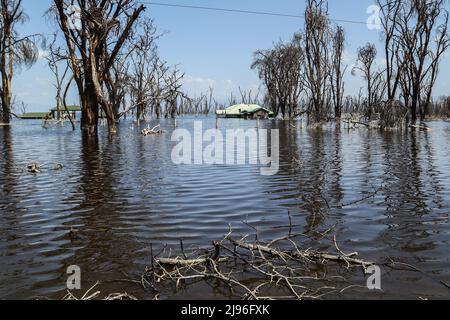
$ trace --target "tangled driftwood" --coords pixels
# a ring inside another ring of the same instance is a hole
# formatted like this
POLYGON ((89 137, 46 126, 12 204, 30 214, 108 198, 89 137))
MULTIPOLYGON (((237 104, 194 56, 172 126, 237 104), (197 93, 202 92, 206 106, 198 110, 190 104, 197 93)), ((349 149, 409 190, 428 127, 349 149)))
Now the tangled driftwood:
MULTIPOLYGON (((101 292, 99 291, 94 291, 94 290, 99 284, 99 282, 97 282, 80 297, 75 296, 72 292, 68 291, 66 295, 61 299, 64 300, 99 300, 100 298, 99 299, 101 292)), ((110 294, 101 300, 137 300, 137 298, 127 293, 113 293, 111 294, 110 294)))
MULTIPOLYGON (((198 284, 208 284, 216 291, 226 289, 230 292, 228 297, 255 300, 319 299, 327 295, 335 294, 339 295, 350 289, 357 287, 367 289, 365 285, 350 283, 340 274, 358 268, 366 272, 375 263, 359 258, 357 252, 346 254, 339 248, 336 238, 328 236, 334 227, 321 232, 317 231, 310 235, 299 233, 277 238, 269 242, 259 241, 258 230, 254 241, 249 241, 249 236, 234 238, 231 226, 228 234, 220 241, 214 241, 210 250, 195 249, 188 254, 185 250, 181 240, 181 255, 173 257, 166 249, 154 256, 151 245, 151 266, 147 267, 139 280, 117 280, 135 283, 154 295, 155 300, 198 284), (334 253, 311 249, 306 243, 315 242, 319 247, 324 239, 330 240, 334 247, 334 253)), ((388 263, 377 263, 378 266, 384 266, 396 270, 419 272, 449 289, 449 284, 436 278, 422 270, 409 264, 389 259, 388 263)), ((98 282, 79 298, 69 290, 63 300, 86 300, 101 299, 101 292, 96 289, 98 282)), ((126 293, 103 295, 105 300, 135 300, 135 297, 126 293)))
POLYGON ((183 256, 171 257, 152 257, 152 265, 146 269, 140 281, 145 289, 151 289, 158 293, 168 286, 173 285, 177 290, 200 281, 218 281, 225 285, 232 295, 245 299, 261 300, 272 299, 316 299, 328 294, 339 292, 349 288, 348 283, 339 288, 327 284, 331 279, 335 280, 341 277, 335 276, 319 275, 318 265, 322 266, 328 263, 333 263, 337 268, 341 265, 347 268, 357 267, 365 269, 374 263, 357 258, 357 253, 345 254, 340 250, 334 238, 336 253, 324 252, 303 248, 294 240, 304 234, 290 235, 274 240, 268 243, 257 241, 247 241, 248 237, 234 239, 231 228, 229 232, 222 241, 213 242, 213 249, 200 255, 197 250, 188 257, 181 245, 183 256))

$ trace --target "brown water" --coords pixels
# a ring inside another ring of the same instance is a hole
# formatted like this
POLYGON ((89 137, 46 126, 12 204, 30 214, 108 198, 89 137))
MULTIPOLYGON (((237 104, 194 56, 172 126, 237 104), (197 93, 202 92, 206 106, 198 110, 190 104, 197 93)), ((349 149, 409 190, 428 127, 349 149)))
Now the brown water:
MULTIPOLYGON (((66 267, 74 264, 81 266, 83 289, 87 289, 98 280, 102 282, 101 290, 107 293, 127 290, 141 298, 154 298, 134 284, 117 280, 130 278, 138 280, 144 267, 150 263, 150 243, 155 250, 166 245, 177 250, 182 238, 186 247, 208 247, 212 240, 222 239, 230 223, 239 234, 254 233, 248 224, 258 228, 263 238, 269 239, 285 234, 289 211, 298 232, 308 232, 333 226, 341 250, 351 252, 356 251, 367 260, 385 261, 389 258, 416 266, 427 273, 385 270, 382 276, 383 292, 371 292, 365 289, 349 290, 331 297, 340 299, 423 298, 437 299, 450 298, 450 291, 438 281, 450 282, 450 160, 450 123, 430 122, 431 132, 385 132, 339 129, 309 130, 293 122, 274 121, 260 122, 261 127, 280 128, 280 172, 274 176, 261 176, 258 166, 176 166, 171 161, 173 121, 162 121, 162 128, 169 132, 160 137, 141 137, 138 130, 129 123, 122 123, 116 136, 110 138, 102 128, 97 139, 82 139, 80 132, 72 132, 67 128, 42 129, 39 122, 15 122, 11 128, 0 126, 0 299, 44 297, 58 298, 65 294, 66 267), (36 161, 47 165, 40 174, 30 174, 24 169, 29 161, 36 161), (350 205, 345 205, 362 199, 381 186, 382 190, 366 200, 350 205), (58 171, 50 170, 55 163, 63 164, 65 169, 58 171), (320 210, 321 218, 312 219, 320 210)), ((229 298, 218 290, 201 284, 194 290, 179 293, 166 298, 229 298)), ((240 120, 219 120, 219 128, 255 127, 257 122, 240 120)), ((180 118, 177 127, 192 129, 194 118, 180 118)), ((365 285, 364 278, 360 271, 350 274, 356 284, 365 285)), ((217 120, 202 118, 204 128, 214 128, 217 120)))

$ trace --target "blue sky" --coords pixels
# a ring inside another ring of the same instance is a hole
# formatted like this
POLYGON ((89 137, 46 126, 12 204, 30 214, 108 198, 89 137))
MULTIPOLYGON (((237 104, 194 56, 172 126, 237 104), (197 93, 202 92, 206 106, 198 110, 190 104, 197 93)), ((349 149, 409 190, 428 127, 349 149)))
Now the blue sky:
MULTIPOLYGON (((270 48, 273 42, 281 39, 286 40, 303 27, 303 20, 294 18, 241 14, 155 6, 148 5, 145 14, 155 19, 155 23, 159 30, 169 32, 159 42, 160 54, 169 63, 173 65, 177 64, 186 73, 185 88, 192 96, 213 85, 218 100, 225 100, 231 91, 237 92, 237 87, 257 89, 260 83, 255 72, 250 67, 254 51, 258 49, 270 48)), ((29 106, 28 110, 45 110, 54 105, 54 89, 52 85, 53 78, 44 61, 39 61, 35 66, 18 74, 14 82, 14 91, 18 101, 23 101, 29 106)), ((297 0, 161 0, 159 2, 260 11, 303 15, 306 1, 297 0)), ((368 42, 373 42, 380 46, 380 35, 378 30, 370 30, 363 24, 342 23, 347 34, 345 61, 350 67, 355 61, 357 48, 368 42)), ((44 13, 50 6, 52 0, 23 0, 23 5, 31 20, 19 29, 24 33, 36 33, 51 34, 56 26, 44 17, 44 13)), ((365 22, 368 18, 367 8, 374 4, 374 0, 329 0, 329 10, 332 18, 365 22)), ((443 75, 450 73, 447 57, 442 65, 440 78, 434 95, 450 94, 450 86, 443 75)), ((363 84, 359 76, 351 76, 349 70, 346 79, 346 89, 348 94, 355 94, 363 84)), ((72 92, 70 99, 76 104, 76 93, 72 92)), ((379 58, 383 58, 379 49, 379 58)))

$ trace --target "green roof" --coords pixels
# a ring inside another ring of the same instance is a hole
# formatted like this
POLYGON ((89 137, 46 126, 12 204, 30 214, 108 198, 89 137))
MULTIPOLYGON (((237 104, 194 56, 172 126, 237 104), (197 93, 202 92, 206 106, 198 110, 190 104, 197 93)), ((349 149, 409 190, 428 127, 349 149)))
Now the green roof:
POLYGON ((25 113, 20 116, 21 119, 43 119, 50 115, 49 114, 48 112, 32 112, 28 113, 25 113))
MULTIPOLYGON (((71 106, 67 106, 68 111, 71 112, 81 111, 81 107, 79 106, 73 105, 71 106)), ((55 112, 57 111, 57 107, 53 108, 52 107, 51 111, 55 112)), ((60 109, 60 111, 65 111, 65 109, 63 105, 60 109)))
POLYGON ((252 104, 239 104, 230 107, 225 110, 218 110, 217 113, 219 115, 234 115, 251 114, 255 113, 261 110, 263 110, 272 115, 273 113, 269 110, 258 105, 252 104))

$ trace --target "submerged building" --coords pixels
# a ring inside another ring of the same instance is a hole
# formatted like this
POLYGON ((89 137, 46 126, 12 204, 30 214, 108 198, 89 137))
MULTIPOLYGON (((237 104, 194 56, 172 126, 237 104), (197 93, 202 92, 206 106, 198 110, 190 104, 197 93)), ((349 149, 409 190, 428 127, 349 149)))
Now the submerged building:
POLYGON ((258 105, 250 104, 238 104, 240 105, 235 105, 228 108, 224 110, 217 110, 215 114, 219 117, 228 118, 233 118, 256 119, 266 119, 274 117, 274 113, 267 109, 258 105))

